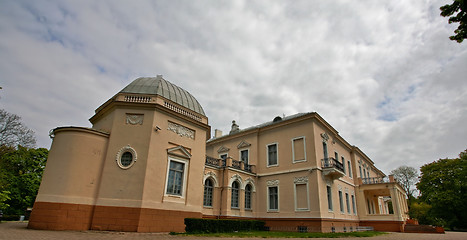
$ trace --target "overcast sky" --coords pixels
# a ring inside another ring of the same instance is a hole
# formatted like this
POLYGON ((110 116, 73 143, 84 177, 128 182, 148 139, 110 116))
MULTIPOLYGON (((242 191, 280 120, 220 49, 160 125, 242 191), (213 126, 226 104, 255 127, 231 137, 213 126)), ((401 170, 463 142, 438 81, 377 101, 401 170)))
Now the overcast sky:
POLYGON ((35 131, 39 147, 50 148, 49 130, 61 126, 91 126, 88 120, 93 114, 94 110, 137 77, 163 75, 165 79, 185 89, 195 96, 206 112, 212 129, 230 130, 231 121, 235 119, 241 129, 272 120, 274 116, 316 111, 337 130, 350 144, 358 146, 386 173, 400 165, 419 167, 440 158, 453 158, 467 148, 467 41, 461 44, 448 40, 457 25, 448 25, 448 19, 440 16, 439 7, 451 1, 409 1, 405 0, 377 1, 167 1, 40 1, 0 0, 0 87, 0 108, 21 116, 24 123, 35 131))

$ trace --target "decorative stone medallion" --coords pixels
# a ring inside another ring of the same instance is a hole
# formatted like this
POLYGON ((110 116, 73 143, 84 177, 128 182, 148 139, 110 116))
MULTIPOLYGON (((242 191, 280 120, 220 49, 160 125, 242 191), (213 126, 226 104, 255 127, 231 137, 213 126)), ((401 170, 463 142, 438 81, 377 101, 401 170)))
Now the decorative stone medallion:
POLYGON ((126 114, 126 124, 137 125, 142 125, 143 123, 144 115, 142 114, 126 114))

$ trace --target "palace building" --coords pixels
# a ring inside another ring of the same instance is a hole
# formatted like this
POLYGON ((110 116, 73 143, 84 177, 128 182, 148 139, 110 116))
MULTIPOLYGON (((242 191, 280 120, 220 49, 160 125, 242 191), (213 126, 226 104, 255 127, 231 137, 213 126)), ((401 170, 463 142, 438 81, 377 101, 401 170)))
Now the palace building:
POLYGON ((338 132, 317 113, 313 112, 273 118, 270 122, 242 129, 233 120, 231 132, 224 135, 219 130, 215 130, 215 136, 211 138, 208 119, 202 107, 193 95, 159 76, 155 77, 138 78, 99 107, 91 118, 92 128, 78 127, 59 127, 51 130, 52 144, 42 181, 30 219, 28 227, 35 229, 66 230, 97 230, 151 232, 183 232, 185 218, 248 219, 264 220, 270 230, 288 231, 343 232, 356 231, 358 227, 367 226, 384 231, 402 231, 408 217, 407 210, 406 193, 392 176, 388 177, 375 166, 373 161, 357 147, 352 145, 340 136, 338 132))

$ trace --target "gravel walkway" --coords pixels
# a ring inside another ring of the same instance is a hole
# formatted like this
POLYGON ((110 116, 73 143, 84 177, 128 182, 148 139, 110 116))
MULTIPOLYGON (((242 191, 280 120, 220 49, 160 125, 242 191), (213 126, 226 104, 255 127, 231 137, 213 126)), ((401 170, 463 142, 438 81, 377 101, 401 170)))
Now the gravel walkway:
MULTIPOLYGON (((13 240, 17 239, 26 240, 50 240, 54 239, 75 240, 122 240, 139 240, 150 239, 154 240, 163 239, 182 239, 186 240, 213 239, 215 238, 184 236, 174 236, 164 233, 132 233, 89 231, 55 231, 35 230, 27 229, 27 222, 2 222, 0 225, 0 240, 13 240)), ((467 240, 467 232, 448 232, 445 234, 427 234, 405 233, 392 233, 380 236, 367 238, 362 238, 362 240, 443 240, 467 240)), ((253 240, 260 239, 265 240, 262 238, 248 238, 248 240, 253 240)), ((340 239, 349 240, 349 238, 335 238, 340 239)), ((223 238, 226 240, 234 238, 223 238)))

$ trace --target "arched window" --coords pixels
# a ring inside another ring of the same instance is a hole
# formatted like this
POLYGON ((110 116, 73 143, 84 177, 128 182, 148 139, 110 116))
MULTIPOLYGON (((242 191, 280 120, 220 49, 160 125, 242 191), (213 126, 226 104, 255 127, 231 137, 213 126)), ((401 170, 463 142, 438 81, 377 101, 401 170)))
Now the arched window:
POLYGON ((213 189, 213 181, 209 178, 205 180, 204 187, 204 196, 203 205, 205 206, 212 207, 213 189))
POLYGON ((250 184, 247 184, 245 188, 245 209, 251 209, 251 201, 252 197, 251 199, 252 188, 250 184))
POLYGON ((232 186, 231 191, 232 189, 231 198, 231 207, 234 208, 239 208, 239 183, 236 181, 235 180, 232 184, 232 186))

